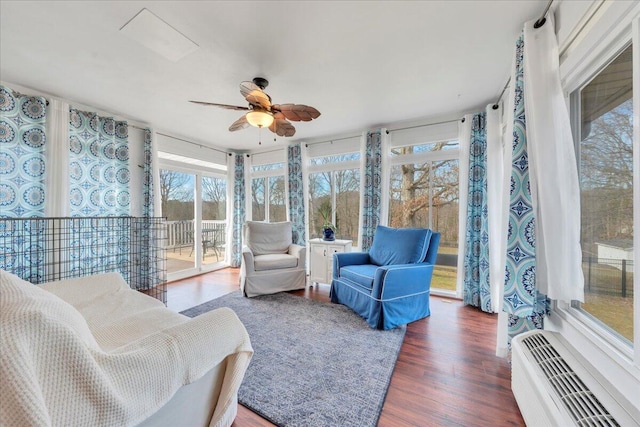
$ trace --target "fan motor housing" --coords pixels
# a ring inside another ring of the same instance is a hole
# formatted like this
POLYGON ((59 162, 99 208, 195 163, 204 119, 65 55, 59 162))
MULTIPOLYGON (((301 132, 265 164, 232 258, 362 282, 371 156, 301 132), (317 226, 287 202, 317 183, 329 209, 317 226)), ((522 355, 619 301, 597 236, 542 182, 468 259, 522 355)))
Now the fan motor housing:
POLYGON ((255 84, 263 90, 267 87, 269 83, 268 80, 262 77, 256 77, 254 78, 253 79, 253 83, 255 84))

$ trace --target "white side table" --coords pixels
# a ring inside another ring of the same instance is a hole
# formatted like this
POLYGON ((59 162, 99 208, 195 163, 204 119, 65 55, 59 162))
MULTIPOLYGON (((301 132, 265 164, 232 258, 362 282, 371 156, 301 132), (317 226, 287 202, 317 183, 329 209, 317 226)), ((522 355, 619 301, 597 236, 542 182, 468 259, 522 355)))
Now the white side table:
POLYGON ((309 280, 311 285, 315 283, 321 283, 330 284, 332 279, 333 265, 333 257, 334 253, 351 252, 352 240, 343 240, 325 241, 319 238, 309 240, 310 256, 310 262, 309 266, 310 270, 309 280))

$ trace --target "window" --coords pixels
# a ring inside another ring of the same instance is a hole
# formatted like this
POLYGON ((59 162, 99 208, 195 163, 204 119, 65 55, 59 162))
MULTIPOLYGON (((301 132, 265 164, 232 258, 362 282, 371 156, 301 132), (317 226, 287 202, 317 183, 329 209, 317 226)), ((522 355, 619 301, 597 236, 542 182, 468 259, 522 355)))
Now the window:
POLYGON ((284 162, 256 165, 251 167, 251 194, 252 220, 256 221, 279 222, 287 220, 286 205, 285 179, 284 172, 284 162))
POLYGON ((404 145, 391 148, 392 157, 390 175, 388 224, 392 227, 426 227, 441 233, 437 263, 433 273, 432 288, 456 292, 458 245, 459 153, 457 140, 448 140, 429 144, 421 143, 413 145, 404 145))
POLYGON ((314 157, 310 159, 309 190, 309 215, 310 221, 309 228, 310 238, 322 237, 322 227, 325 220, 335 225, 336 229, 335 238, 350 240, 355 248, 358 243, 359 234, 360 200, 360 152, 314 157))
POLYGON ((633 77, 632 46, 628 45, 587 83, 571 95, 574 137, 576 141, 577 157, 581 190, 581 241, 583 253, 583 268, 585 280, 585 303, 574 302, 573 306, 625 343, 633 343, 634 284, 633 277, 637 270, 633 260, 634 249, 633 244, 633 181, 634 167, 633 138, 633 106, 632 85, 633 77))

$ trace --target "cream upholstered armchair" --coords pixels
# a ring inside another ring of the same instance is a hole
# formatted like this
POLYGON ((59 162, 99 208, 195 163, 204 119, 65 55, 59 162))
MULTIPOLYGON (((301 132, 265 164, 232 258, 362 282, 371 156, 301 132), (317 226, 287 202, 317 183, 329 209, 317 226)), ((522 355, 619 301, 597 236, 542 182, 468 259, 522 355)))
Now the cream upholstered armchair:
POLYGON ((243 226, 244 244, 242 251, 243 258, 241 268, 240 283, 241 291, 248 297, 306 288, 306 251, 305 247, 292 243, 292 222, 280 222, 272 223, 253 221, 247 221, 243 226))

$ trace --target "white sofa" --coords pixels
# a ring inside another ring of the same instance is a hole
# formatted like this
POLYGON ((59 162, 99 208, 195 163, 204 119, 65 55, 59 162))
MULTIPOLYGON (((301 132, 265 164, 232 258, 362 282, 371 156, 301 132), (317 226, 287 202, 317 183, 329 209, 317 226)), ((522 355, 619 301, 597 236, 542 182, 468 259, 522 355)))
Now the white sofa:
POLYGON ((247 221, 243 227, 244 245, 242 251, 243 258, 241 267, 240 282, 241 290, 245 296, 250 297, 292 290, 302 289, 306 288, 306 251, 305 247, 292 243, 292 222, 279 222, 271 223, 255 221, 247 221))
POLYGON ((0 395, 0 425, 5 426, 127 426, 132 425, 155 426, 231 426, 237 412, 237 392, 253 352, 247 332, 233 311, 225 308, 212 311, 192 319, 169 310, 159 301, 129 288, 120 275, 112 273, 48 283, 38 287, 0 270, 0 376, 2 384, 0 395))

